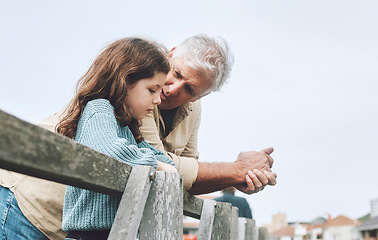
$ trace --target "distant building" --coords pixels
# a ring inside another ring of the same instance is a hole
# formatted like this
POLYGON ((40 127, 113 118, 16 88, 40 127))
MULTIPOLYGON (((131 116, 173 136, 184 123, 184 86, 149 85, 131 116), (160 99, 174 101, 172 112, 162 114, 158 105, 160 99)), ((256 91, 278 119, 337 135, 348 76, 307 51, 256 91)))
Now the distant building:
POLYGON ((370 217, 372 218, 378 216, 378 198, 374 199, 372 199, 371 202, 371 208, 370 217))
POLYGON ((362 236, 364 240, 378 240, 378 216, 377 216, 375 217, 374 217, 361 224, 357 229, 360 231, 362 236))
POLYGON ((286 218, 286 213, 278 213, 272 215, 272 223, 270 224, 263 224, 263 227, 267 228, 269 233, 273 233, 287 226, 288 226, 287 217, 286 218))
POLYGON ((277 240, 292 240, 295 234, 294 235, 295 228, 292 226, 286 226, 277 231, 275 231, 273 235, 274 235, 277 240))
POLYGON ((306 226, 302 225, 303 224, 295 223, 297 224, 287 226, 275 232, 274 232, 273 236, 274 234, 275 239, 280 240, 304 240, 307 232, 306 226))
POLYGON ((323 225, 323 240, 356 240, 360 239, 360 237, 358 232, 356 229, 356 225, 357 227, 360 223, 358 221, 354 220, 342 215, 339 216, 327 222, 323 225))
MULTIPOLYGON (((309 223, 307 222, 301 222, 291 223, 286 221, 286 214, 277 214, 272 216, 273 223, 269 225, 265 225, 272 229, 284 226, 277 230, 272 232, 276 240, 362 240, 362 238, 358 227, 361 223, 359 221, 351 219, 345 216, 341 215, 333 219, 329 215, 327 219, 320 217, 315 219, 309 223)), ((372 223, 378 230, 378 216, 376 222, 372 223)), ((370 232, 369 236, 373 235, 377 237, 377 230, 374 232, 370 232)), ((378 240, 378 238, 367 238, 363 240, 378 240)))
POLYGON ((360 233, 362 237, 363 240, 378 240, 378 198, 371 200, 371 210, 369 215, 364 216, 362 224, 356 228, 360 233))
MULTIPOLYGON (((323 239, 323 227, 324 225, 327 221, 328 220, 322 217, 319 217, 315 219, 311 221, 311 222, 308 226, 307 230, 307 234, 306 239, 309 240, 316 240, 323 239)), ((330 218, 329 216, 329 220, 331 220, 330 218)))

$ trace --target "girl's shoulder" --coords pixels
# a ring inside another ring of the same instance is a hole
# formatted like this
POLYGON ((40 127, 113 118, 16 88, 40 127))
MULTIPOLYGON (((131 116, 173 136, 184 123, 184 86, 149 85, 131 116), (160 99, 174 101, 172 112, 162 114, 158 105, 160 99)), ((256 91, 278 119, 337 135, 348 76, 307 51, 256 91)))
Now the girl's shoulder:
POLYGON ((97 132, 99 128, 103 128, 104 125, 107 125, 117 123, 117 121, 114 115, 113 110, 114 109, 109 100, 103 99, 96 99, 88 102, 86 105, 78 122, 77 129, 75 137, 75 140, 80 142, 84 136, 86 137, 90 136, 93 133, 88 133, 88 132, 84 135, 85 129, 95 129, 97 132))
POLYGON ((103 109, 101 108, 106 109, 111 109, 113 112, 114 108, 110 102, 109 100, 105 99, 94 99, 96 100, 92 100, 87 103, 86 107, 91 107, 89 108, 93 107, 103 109))
POLYGON ((84 109, 82 117, 89 117, 97 113, 102 113, 109 114, 113 116, 114 107, 111 104, 109 100, 105 99, 96 99, 88 102, 84 109))

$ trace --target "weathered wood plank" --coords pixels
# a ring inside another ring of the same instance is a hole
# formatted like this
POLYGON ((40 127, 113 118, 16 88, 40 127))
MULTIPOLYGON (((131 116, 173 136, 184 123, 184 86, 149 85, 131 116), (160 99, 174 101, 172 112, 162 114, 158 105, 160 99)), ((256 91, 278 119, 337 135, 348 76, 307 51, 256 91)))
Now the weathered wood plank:
POLYGON ((202 212, 201 215, 199 228, 197 236, 198 236, 198 240, 211 240, 212 233, 214 220, 215 214, 215 203, 217 203, 213 200, 205 199, 203 202, 202 212))
POLYGON ((156 172, 155 178, 150 191, 144 211, 139 231, 139 240, 161 239, 174 240, 179 239, 183 239, 183 199, 182 180, 179 174, 166 172, 156 172))
MULTIPOLYGON (((40 178, 74 186, 102 193, 121 196, 124 189, 131 170, 131 166, 79 144, 72 140, 60 135, 51 132, 17 118, 0 110, 0 168, 9 170, 40 178)), ((202 211, 203 200, 184 191, 184 215, 199 219, 202 211)))
POLYGON ((258 230, 258 239, 261 240, 269 240, 269 234, 267 228, 263 227, 260 227, 258 230))
POLYGON ((246 218, 242 217, 239 217, 238 220, 238 239, 241 240, 245 240, 246 226, 246 218))
POLYGON ((215 216, 213 226, 212 235, 211 239, 214 240, 226 240, 230 239, 230 223, 231 219, 232 205, 229 203, 221 202, 217 202, 215 206, 215 216))
POLYGON ((257 239, 257 235, 255 223, 255 220, 250 219, 241 217, 240 216, 238 220, 239 224, 238 228, 239 230, 239 234, 238 239, 241 240, 255 240, 257 239))
POLYGON ((53 181, 108 194, 113 194, 120 195, 123 191, 131 170, 131 166, 79 144, 71 139, 48 131, 32 124, 26 122, 8 114, 0 110, 0 168, 6 169, 25 174, 53 181))
POLYGON ((153 175, 155 171, 152 167, 142 166, 134 166, 132 170, 129 178, 124 192, 112 227, 108 239, 111 240, 135 240, 137 237, 137 233, 150 189, 153 175))
POLYGON ((255 224, 255 220, 250 219, 246 219, 245 232, 245 240, 256 240, 257 238, 256 228, 255 224))
POLYGON ((185 191, 184 192, 184 200, 183 198, 184 206, 184 215, 187 216, 198 219, 200 219, 202 210, 202 207, 204 203, 204 200, 197 197, 185 191))
POLYGON ((239 209, 236 207, 232 207, 231 217, 230 230, 230 239, 234 240, 238 240, 238 221, 239 209))

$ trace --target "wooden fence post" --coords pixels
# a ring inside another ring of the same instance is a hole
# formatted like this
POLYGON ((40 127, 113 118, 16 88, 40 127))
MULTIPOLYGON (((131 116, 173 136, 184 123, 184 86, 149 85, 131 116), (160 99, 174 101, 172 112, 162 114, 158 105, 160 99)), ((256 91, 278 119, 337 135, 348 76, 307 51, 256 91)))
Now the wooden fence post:
POLYGON ((238 225, 239 233, 239 240, 255 240, 257 239, 257 235, 255 223, 255 220, 239 217, 238 222, 239 220, 239 227, 238 225))
POLYGON ((269 240, 269 234, 267 228, 263 227, 260 227, 258 231, 259 235, 258 233, 258 240, 269 240))
POLYGON ((246 220, 245 229, 245 240, 256 240, 257 238, 255 222, 255 220, 249 219, 244 219, 246 220))
POLYGON ((215 216, 213 226, 212 235, 211 240, 221 240, 230 239, 231 237, 230 232, 231 218, 232 206, 230 203, 220 202, 216 202, 215 209, 215 216))
POLYGON ((246 225, 246 218, 242 217, 239 217, 238 220, 238 240, 245 240, 245 235, 246 229, 245 231, 246 225))
POLYGON ((152 167, 142 166, 134 166, 131 172, 123 194, 121 200, 119 207, 116 214, 115 219, 110 232, 108 239, 111 240, 118 240, 122 239, 127 240, 135 240, 137 236, 137 232, 139 227, 147 199, 151 186, 151 178, 155 171, 152 167))
POLYGON ((150 191, 144 211, 139 231, 139 240, 163 239, 172 240, 183 239, 183 197, 182 180, 179 174, 159 171, 155 173, 155 178, 150 191))
POLYGON ((238 207, 233 207, 228 203, 224 203, 216 202, 213 200, 204 199, 200 221, 199 231, 197 236, 199 240, 225 239, 238 240, 238 207), (218 211, 216 215, 216 206, 218 206, 218 211), (222 213, 223 209, 226 209, 226 212, 222 213), (223 225, 221 224, 228 224, 229 225, 223 225), (221 215, 221 219, 217 219, 220 217, 221 215), (215 221, 215 217, 217 220, 215 221))
POLYGON ((239 209, 236 207, 232 207, 231 219, 230 230, 230 239, 234 240, 238 240, 238 221, 239 209))
POLYGON ((211 240, 211 238, 215 214, 215 204, 216 202, 214 200, 204 199, 200 221, 199 229, 197 234, 198 240, 211 240))

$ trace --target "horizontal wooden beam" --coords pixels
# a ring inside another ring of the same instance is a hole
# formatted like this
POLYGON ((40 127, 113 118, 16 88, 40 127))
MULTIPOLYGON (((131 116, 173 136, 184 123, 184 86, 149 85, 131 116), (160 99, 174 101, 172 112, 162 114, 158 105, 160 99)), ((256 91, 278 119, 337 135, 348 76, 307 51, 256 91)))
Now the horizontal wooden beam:
MULTIPOLYGON (((131 171, 132 167, 122 162, 84 146, 68 138, 49 131, 19 119, 5 112, 0 110, 0 168, 9 170, 44 179, 74 186, 102 193, 121 196, 124 190, 131 171)), ((202 211, 203 200, 184 191, 184 215, 193 217, 199 219, 202 211)))
POLYGON ((0 110, 0 168, 6 169, 25 174, 57 182, 108 194, 112 194, 121 195, 124 189, 131 170, 131 166, 107 156, 80 144, 66 137, 51 132, 19 119, 0 110))
POLYGON ((184 203, 183 207, 184 215, 187 216, 198 219, 200 219, 203 205, 204 204, 204 200, 195 196, 191 194, 186 191, 184 191, 183 202, 184 203))

